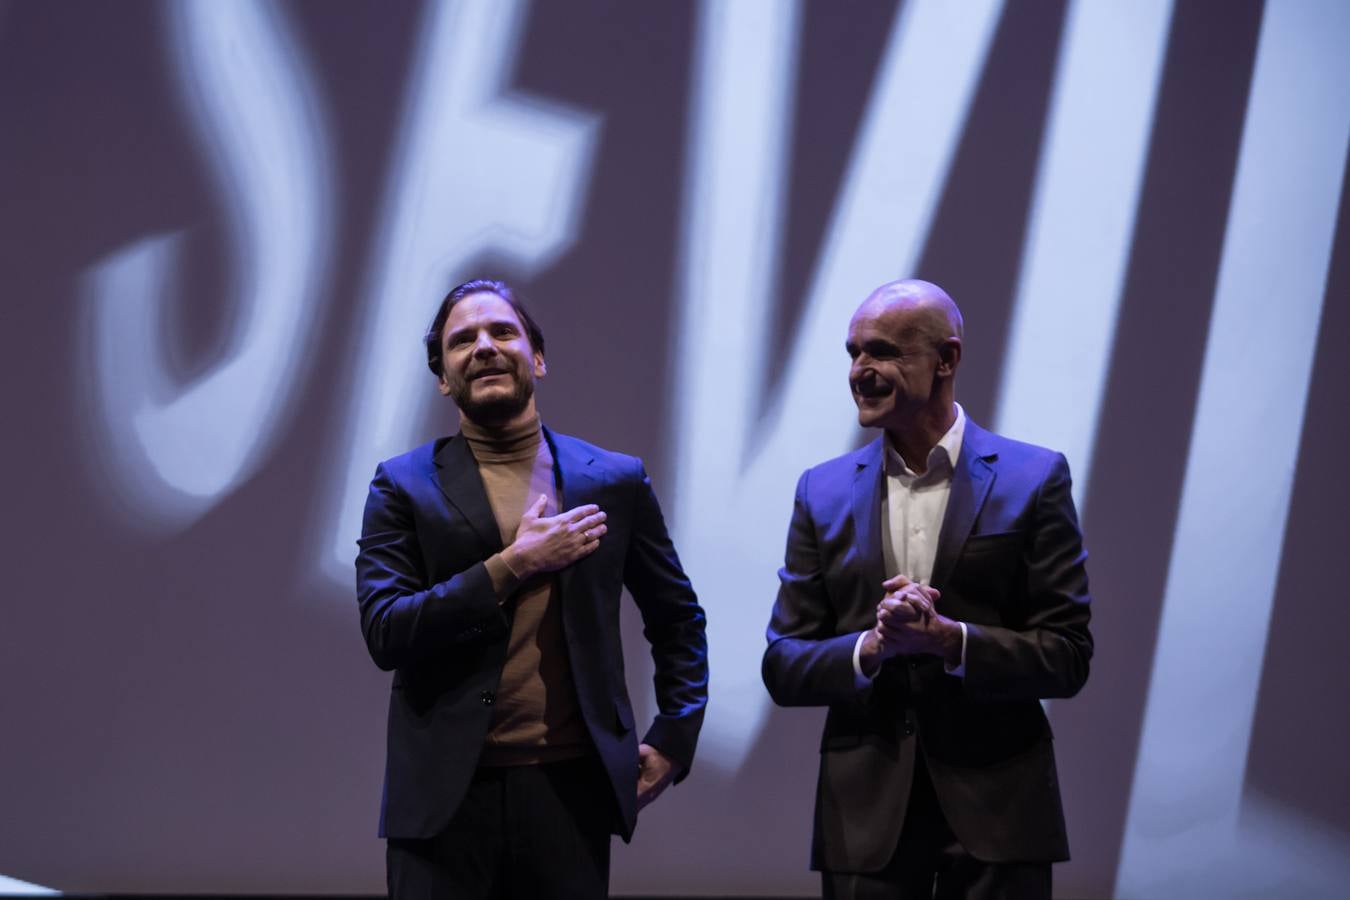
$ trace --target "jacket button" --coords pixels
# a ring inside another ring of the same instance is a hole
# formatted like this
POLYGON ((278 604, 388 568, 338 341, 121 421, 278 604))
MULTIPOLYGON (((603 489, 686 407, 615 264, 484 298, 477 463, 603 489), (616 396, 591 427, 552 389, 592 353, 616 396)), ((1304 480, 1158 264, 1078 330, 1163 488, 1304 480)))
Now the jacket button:
POLYGON ((903 733, 907 736, 912 736, 915 732, 915 727, 913 721, 905 721, 903 728, 903 733))
POLYGON ((492 706, 495 700, 495 694, 491 691, 484 690, 480 695, 481 702, 486 706, 492 706))

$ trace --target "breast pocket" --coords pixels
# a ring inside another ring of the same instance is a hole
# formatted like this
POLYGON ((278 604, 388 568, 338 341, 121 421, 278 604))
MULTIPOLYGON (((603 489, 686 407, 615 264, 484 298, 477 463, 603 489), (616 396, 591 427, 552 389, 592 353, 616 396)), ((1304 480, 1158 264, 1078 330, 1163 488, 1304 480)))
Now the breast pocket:
POLYGON ((1024 536, 1022 531, 1009 531, 974 535, 968 538, 962 552, 962 559, 969 557, 985 557, 992 555, 1015 553, 1020 554, 1024 536))
POLYGON ((1021 594, 1025 580, 1024 561, 1025 534, 1019 531, 974 535, 968 538, 951 577, 951 583, 958 593, 979 601, 983 605, 1002 607, 1021 594))

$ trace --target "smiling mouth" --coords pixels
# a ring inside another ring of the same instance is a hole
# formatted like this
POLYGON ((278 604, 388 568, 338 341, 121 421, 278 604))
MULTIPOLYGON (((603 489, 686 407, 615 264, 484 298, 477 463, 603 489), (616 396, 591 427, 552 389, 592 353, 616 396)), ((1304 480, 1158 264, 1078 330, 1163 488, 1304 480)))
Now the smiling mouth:
POLYGON ((875 400, 887 397, 893 392, 890 385, 879 380, 868 378, 851 383, 851 389, 856 399, 863 400, 875 400))
POLYGON ((510 371, 499 369, 490 369, 477 372, 470 376, 470 380, 474 381, 486 378, 509 375, 510 371))

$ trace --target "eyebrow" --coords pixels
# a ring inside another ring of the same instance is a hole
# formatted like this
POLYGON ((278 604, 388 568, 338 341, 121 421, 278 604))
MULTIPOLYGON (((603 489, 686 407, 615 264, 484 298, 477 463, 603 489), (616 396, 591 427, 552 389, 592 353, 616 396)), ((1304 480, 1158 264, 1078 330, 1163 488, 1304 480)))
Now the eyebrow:
POLYGON ((458 337, 475 332, 481 328, 495 328, 501 326, 505 326, 519 333, 521 329, 517 323, 509 319, 500 318, 471 325, 463 326, 447 333, 445 339, 447 344, 458 337))
POLYGON ((899 344, 884 338, 875 337, 862 341, 861 344, 850 340, 845 343, 845 351, 851 354, 855 351, 861 349, 882 349, 891 350, 899 352, 901 348, 899 344))

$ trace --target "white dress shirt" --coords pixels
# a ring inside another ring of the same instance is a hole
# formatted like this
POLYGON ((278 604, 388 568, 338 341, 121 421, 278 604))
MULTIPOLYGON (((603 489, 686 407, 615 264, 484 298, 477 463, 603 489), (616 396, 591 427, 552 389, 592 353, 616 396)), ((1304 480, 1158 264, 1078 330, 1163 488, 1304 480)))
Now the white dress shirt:
MULTIPOLYGON (((966 419, 960 404, 955 404, 955 422, 928 453, 926 472, 918 474, 911 470, 889 441, 883 438, 885 453, 885 486, 882 545, 885 575, 887 579, 899 574, 907 575, 913 582, 928 585, 932 577, 940 531, 950 495, 952 474, 961 450, 966 419)), ((959 666, 945 668, 950 675, 965 676, 966 625, 959 622, 962 634, 962 646, 959 666)), ((870 680, 861 669, 861 652, 865 631, 855 645, 853 660, 855 673, 865 685, 870 680)))

